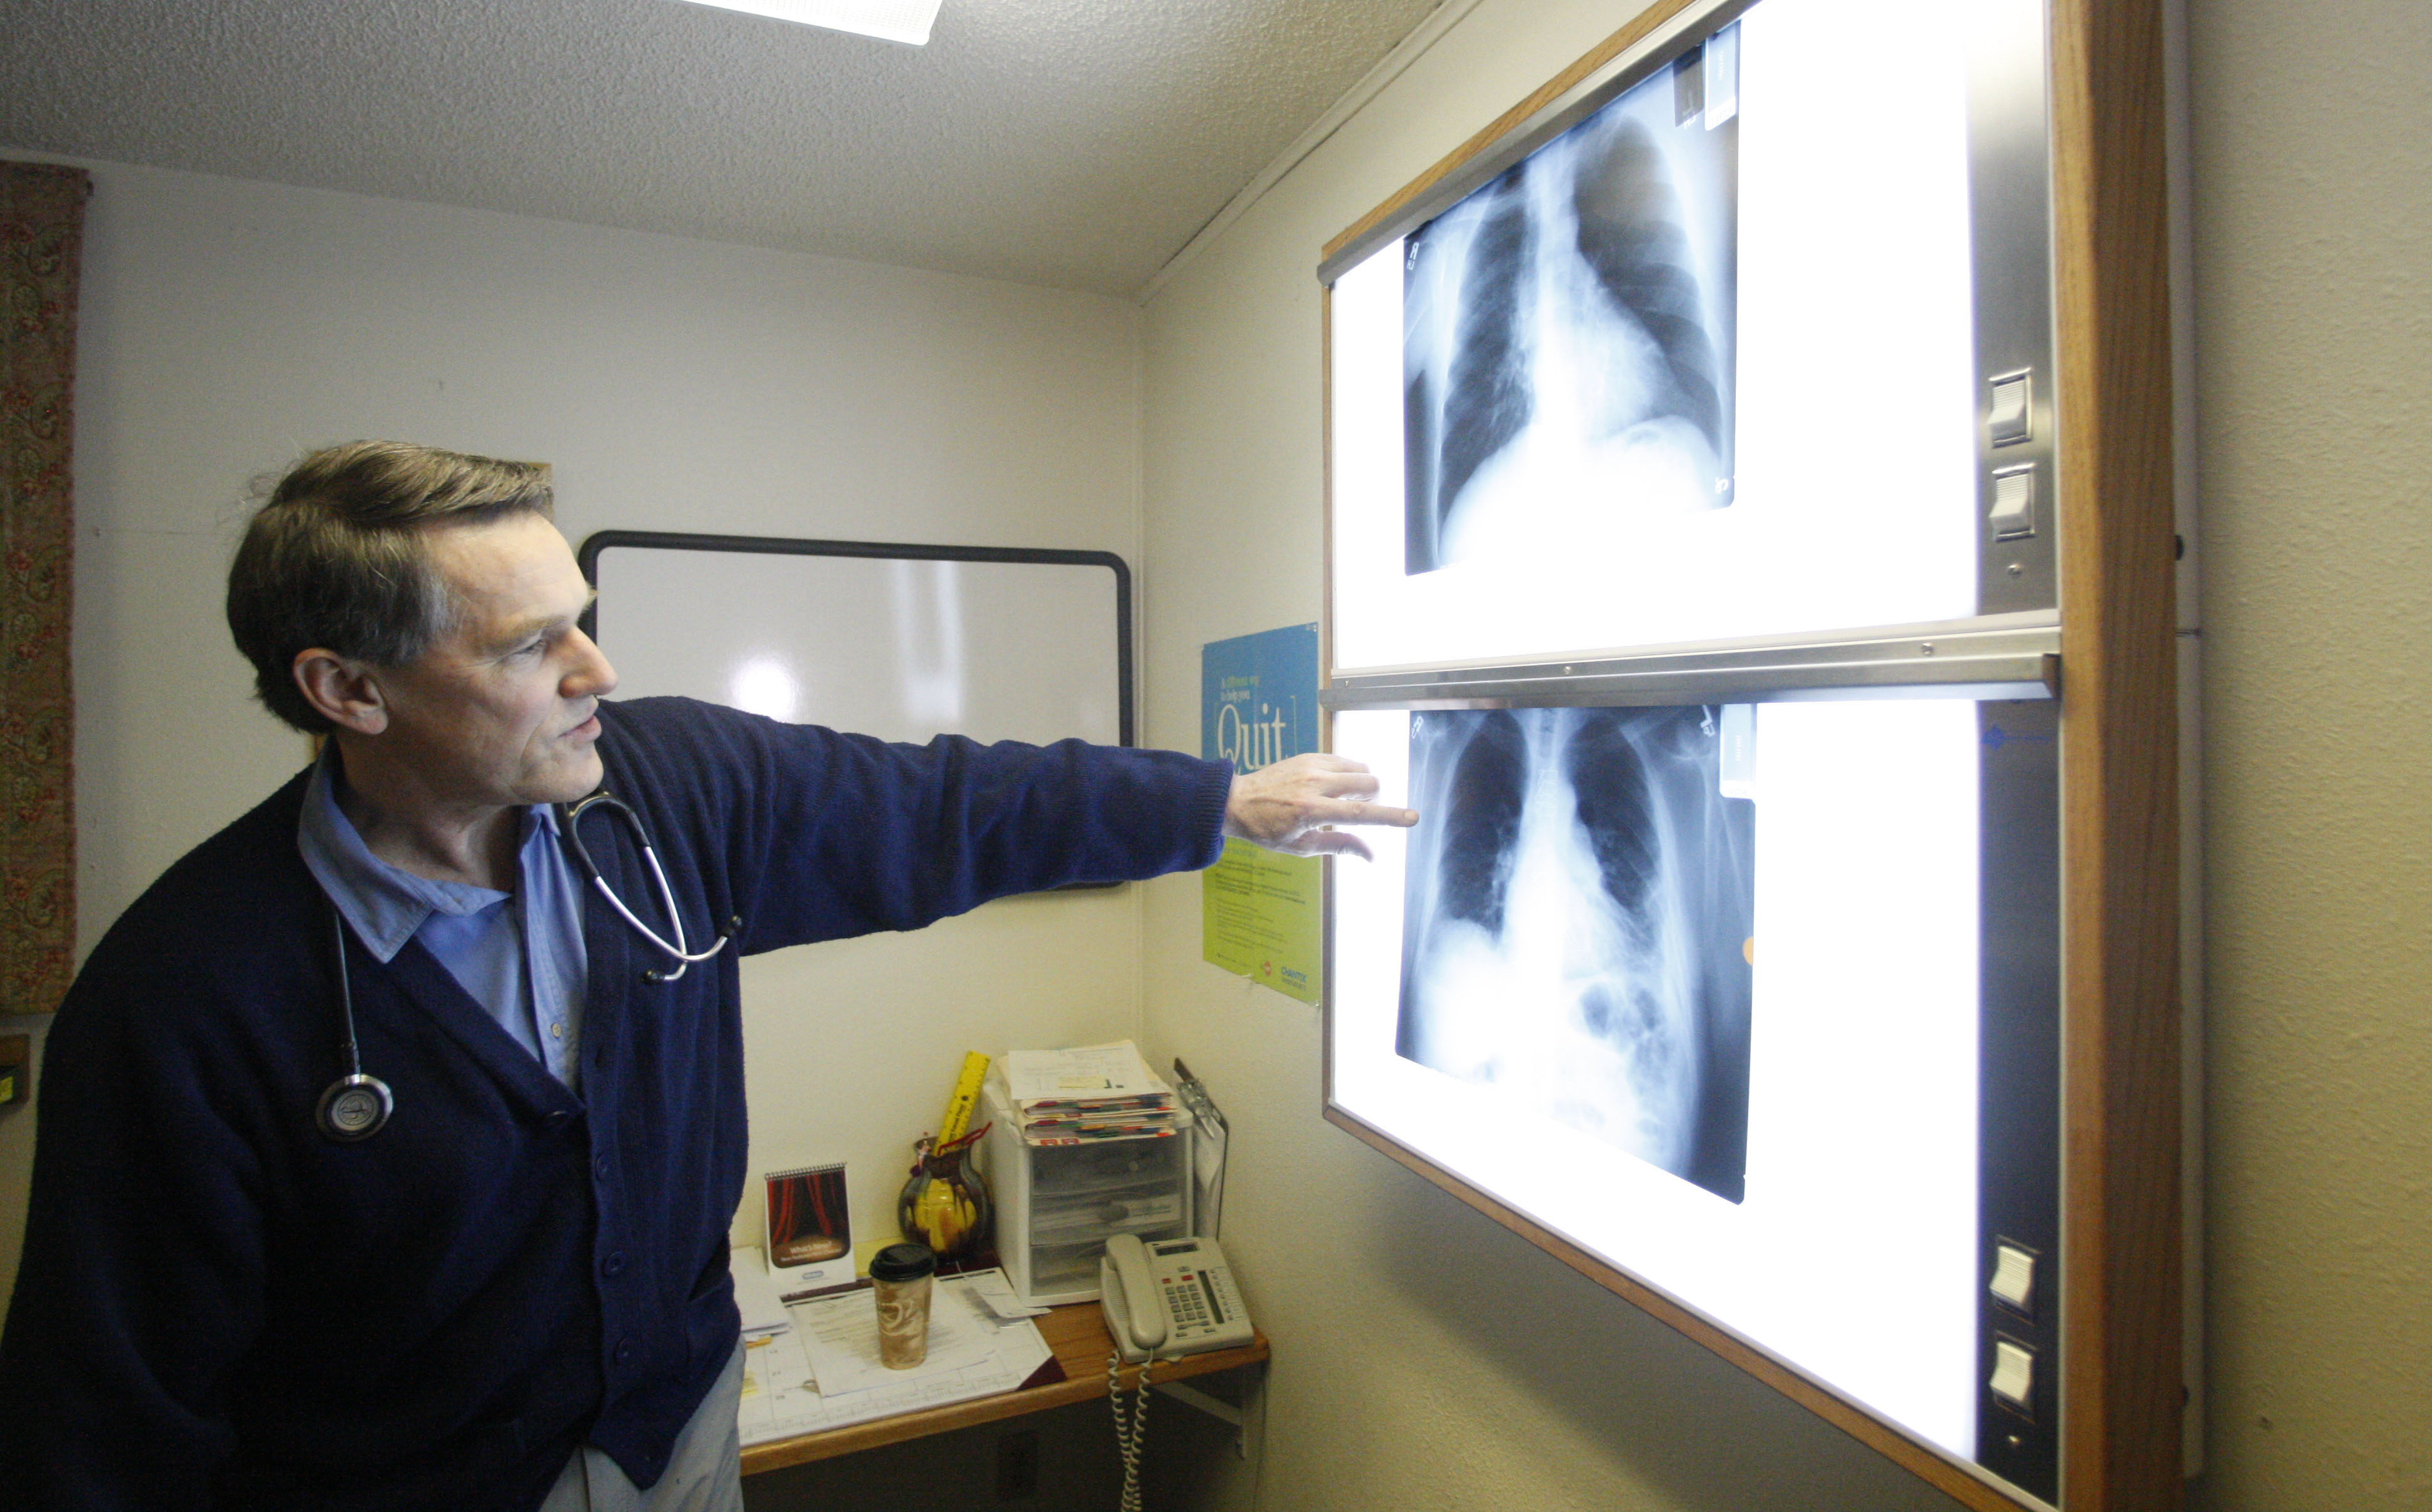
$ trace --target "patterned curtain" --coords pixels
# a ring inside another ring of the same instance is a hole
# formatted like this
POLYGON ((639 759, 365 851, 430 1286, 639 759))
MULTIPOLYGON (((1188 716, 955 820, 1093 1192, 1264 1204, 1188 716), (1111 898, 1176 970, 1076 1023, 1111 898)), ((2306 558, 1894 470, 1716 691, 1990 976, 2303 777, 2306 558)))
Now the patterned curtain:
POLYGON ((82 169, 0 161, 0 1013, 48 1012, 57 1006, 71 979, 75 941, 72 690, 69 666, 72 575, 72 405, 77 279, 89 176, 82 169))

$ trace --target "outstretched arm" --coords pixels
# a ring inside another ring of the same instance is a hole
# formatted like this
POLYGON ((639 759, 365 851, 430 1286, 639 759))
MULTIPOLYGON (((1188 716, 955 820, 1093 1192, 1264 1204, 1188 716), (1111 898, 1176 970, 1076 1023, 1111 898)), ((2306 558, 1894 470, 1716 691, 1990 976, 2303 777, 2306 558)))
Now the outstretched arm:
POLYGON ((1386 825, 1407 829, 1418 822, 1415 811, 1372 802, 1381 784, 1363 764, 1327 753, 1309 753, 1236 776, 1232 781, 1223 832, 1283 853, 1295 855, 1351 854, 1373 860, 1368 846, 1356 834, 1327 827, 1338 825, 1386 825))

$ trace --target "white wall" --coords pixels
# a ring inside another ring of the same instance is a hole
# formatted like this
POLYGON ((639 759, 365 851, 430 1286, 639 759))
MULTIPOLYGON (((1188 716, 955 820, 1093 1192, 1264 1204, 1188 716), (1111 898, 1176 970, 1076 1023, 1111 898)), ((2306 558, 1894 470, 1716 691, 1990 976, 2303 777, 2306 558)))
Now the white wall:
MULTIPOLYGON (((259 710, 221 617, 220 597, 248 479, 329 442, 377 435, 555 464, 561 527, 573 541, 602 528, 636 528, 1137 551, 1137 311, 1097 296, 494 214, 108 164, 96 173, 87 233, 77 394, 76 666, 80 939, 85 949, 168 862, 269 793, 305 760, 305 744, 259 710)), ((1138 1000, 1137 898, 1118 892, 1002 902, 921 934, 777 953, 746 964, 753 1170, 851 1158, 862 1225, 888 1215, 915 1137, 934 1123, 965 1051, 1130 1033, 1138 1000)), ((33 1119, 23 1113, 0 1122, 0 1279, 13 1279, 33 1119)))
POLYGON ((2432 793, 2421 747, 2432 697, 2432 8, 2418 0, 2358 0, 2329 14, 2267 0, 2202 0, 2190 5, 2199 439, 2204 515, 2209 1507, 2261 1512, 2432 1507, 2432 793))

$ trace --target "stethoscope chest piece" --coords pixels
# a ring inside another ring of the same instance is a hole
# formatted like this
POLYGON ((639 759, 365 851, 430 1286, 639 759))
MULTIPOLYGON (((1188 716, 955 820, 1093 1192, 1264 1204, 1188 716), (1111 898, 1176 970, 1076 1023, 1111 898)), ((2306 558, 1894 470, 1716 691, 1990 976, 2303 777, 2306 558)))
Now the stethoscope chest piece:
POLYGON ((394 1100, 390 1088, 379 1079, 357 1071, 330 1084, 320 1097, 314 1115, 320 1130, 329 1137, 344 1142, 359 1141, 379 1133, 393 1112, 394 1100))

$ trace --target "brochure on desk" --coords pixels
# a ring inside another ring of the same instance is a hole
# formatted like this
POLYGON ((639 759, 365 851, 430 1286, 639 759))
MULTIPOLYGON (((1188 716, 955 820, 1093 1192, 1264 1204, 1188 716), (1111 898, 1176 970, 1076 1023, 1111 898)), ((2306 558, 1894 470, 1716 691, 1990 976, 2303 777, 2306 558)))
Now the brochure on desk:
POLYGON ((792 1304, 787 1310, 793 1326, 785 1332, 750 1341, 738 1420, 740 1441, 748 1446, 1017 1389, 1054 1358, 1035 1324, 1028 1318, 1000 1319, 974 1293, 981 1277, 940 1280, 933 1292, 929 1351, 924 1365, 909 1370, 891 1370, 878 1364, 875 1307, 868 1287, 792 1304))

